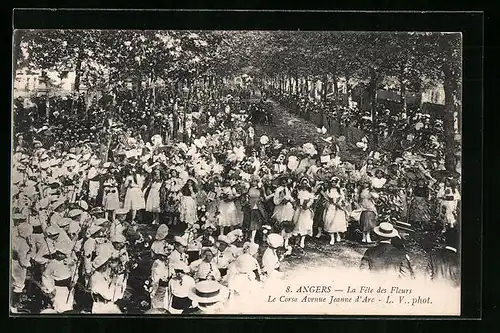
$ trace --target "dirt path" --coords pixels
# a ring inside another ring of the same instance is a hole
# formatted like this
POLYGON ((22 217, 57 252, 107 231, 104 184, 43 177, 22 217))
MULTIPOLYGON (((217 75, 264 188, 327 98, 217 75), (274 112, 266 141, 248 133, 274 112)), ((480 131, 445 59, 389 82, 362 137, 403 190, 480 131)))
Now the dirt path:
MULTIPOLYGON (((289 111, 286 107, 282 106, 277 102, 269 99, 268 101, 273 105, 274 115, 273 124, 269 125, 264 125, 260 124, 256 126, 256 136, 266 135, 272 138, 276 138, 283 143, 289 140, 297 146, 310 142, 317 146, 322 146, 326 143, 322 139, 328 138, 332 134, 318 134, 316 125, 295 115, 289 111)), ((339 143, 340 151, 339 155, 341 159, 351 161, 362 158, 363 152, 358 149, 353 149, 347 145, 339 143)))

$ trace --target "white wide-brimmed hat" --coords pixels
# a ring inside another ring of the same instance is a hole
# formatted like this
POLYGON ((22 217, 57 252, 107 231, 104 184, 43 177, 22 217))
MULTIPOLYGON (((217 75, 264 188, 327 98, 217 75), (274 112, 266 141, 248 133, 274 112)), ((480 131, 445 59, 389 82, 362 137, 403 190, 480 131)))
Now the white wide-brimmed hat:
POLYGON ((169 229, 167 225, 163 224, 161 224, 158 228, 156 232, 155 239, 156 240, 164 240, 167 236, 169 232, 169 229))
POLYGON ((397 231, 391 223, 386 222, 382 222, 379 226, 374 227, 374 232, 378 235, 387 238, 393 238, 399 235, 398 231, 397 231))
POLYGON ((180 270, 184 272, 185 273, 189 273, 190 271, 190 270, 189 266, 185 263, 181 261, 176 261, 176 262, 172 264, 172 268, 174 271, 178 271, 180 270))
POLYGON ((198 282, 189 292, 188 295, 189 299, 196 302, 200 304, 215 303, 227 299, 229 295, 229 289, 216 281, 208 280, 198 282))
POLYGON ((267 242, 269 246, 273 248, 277 248, 283 245, 284 241, 283 237, 281 235, 274 233, 272 233, 267 236, 267 242))
POLYGON ((51 225, 46 229, 46 233, 50 236, 52 236, 59 235, 60 231, 59 227, 55 226, 56 225, 51 225))
POLYGON ((127 241, 125 236, 122 233, 118 232, 117 231, 110 239, 110 241, 113 243, 125 243, 127 241))
POLYGON ((217 239, 218 241, 229 245, 230 244, 232 243, 229 238, 225 235, 219 235, 217 239))
POLYGON ((187 246, 187 240, 184 238, 179 236, 175 236, 174 239, 175 242, 183 246, 187 246))
POLYGON ((111 257, 108 253, 102 253, 96 257, 92 263, 93 268, 96 269, 100 268, 101 267, 108 262, 111 257))

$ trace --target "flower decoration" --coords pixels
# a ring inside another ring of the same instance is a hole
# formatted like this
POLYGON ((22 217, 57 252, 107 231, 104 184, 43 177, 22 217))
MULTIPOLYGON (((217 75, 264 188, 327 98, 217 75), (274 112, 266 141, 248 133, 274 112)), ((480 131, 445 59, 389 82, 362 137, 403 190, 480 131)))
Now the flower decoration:
POLYGON ((312 143, 305 143, 304 145, 303 143, 302 149, 304 153, 310 156, 317 154, 317 150, 316 149, 312 143))

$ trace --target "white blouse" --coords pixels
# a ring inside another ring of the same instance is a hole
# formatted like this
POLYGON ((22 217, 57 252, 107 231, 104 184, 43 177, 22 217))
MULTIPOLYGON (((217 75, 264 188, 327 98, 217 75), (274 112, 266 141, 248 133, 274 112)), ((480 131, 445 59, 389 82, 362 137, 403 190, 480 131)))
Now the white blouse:
POLYGON ((187 275, 184 275, 181 280, 175 278, 171 279, 169 284, 169 288, 173 295, 180 298, 184 298, 188 296, 189 292, 194 286, 195 284, 195 280, 191 277, 187 275))

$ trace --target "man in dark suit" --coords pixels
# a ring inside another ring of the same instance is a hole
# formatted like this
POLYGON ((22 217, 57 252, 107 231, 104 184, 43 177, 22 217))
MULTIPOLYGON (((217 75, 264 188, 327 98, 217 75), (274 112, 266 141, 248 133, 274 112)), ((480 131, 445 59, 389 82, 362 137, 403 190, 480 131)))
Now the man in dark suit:
POLYGON ((455 229, 448 229, 445 235, 446 246, 441 248, 437 248, 432 251, 430 255, 428 270, 433 281, 447 282, 454 286, 459 286, 461 278, 460 273, 460 256, 458 252, 458 234, 455 229))
POLYGON ((381 239, 376 246, 368 249, 361 260, 360 269, 364 270, 367 269, 373 272, 393 274, 399 278, 413 278, 414 274, 408 256, 405 251, 391 244, 391 239, 397 237, 398 233, 392 224, 384 222, 374 228, 374 231, 381 239))

